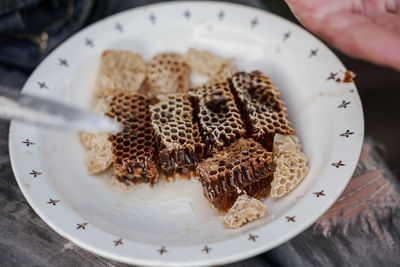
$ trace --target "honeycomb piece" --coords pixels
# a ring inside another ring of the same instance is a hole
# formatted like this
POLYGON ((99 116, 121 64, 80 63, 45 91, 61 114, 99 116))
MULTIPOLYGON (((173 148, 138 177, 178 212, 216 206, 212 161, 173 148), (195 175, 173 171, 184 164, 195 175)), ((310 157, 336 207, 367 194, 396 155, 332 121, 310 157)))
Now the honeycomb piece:
MULTIPOLYGON (((109 134, 105 133, 89 133, 83 132, 79 133, 79 137, 82 144, 87 149, 85 159, 87 167, 88 173, 91 175, 99 175, 110 167, 112 160, 111 142, 109 139, 109 134)), ((107 107, 102 99, 97 99, 95 105, 94 110, 97 114, 104 115, 104 111, 107 107)))
MULTIPOLYGON (((101 98, 97 99, 96 98, 94 104, 93 102, 92 111, 95 113, 99 115, 105 115, 107 113, 108 109, 108 103, 107 99, 101 98)), ((111 100, 111 97, 108 97, 109 100, 111 100)))
POLYGON ((237 70, 233 62, 233 58, 225 58, 217 56, 205 50, 198 50, 190 48, 185 55, 185 60, 192 70, 194 70, 203 75, 207 76, 209 79, 206 84, 211 85, 221 81, 225 80, 235 73, 237 70))
POLYGON ((151 113, 151 118, 159 146, 160 151, 159 156, 159 165, 168 178, 177 173, 189 178, 190 172, 195 170, 199 161, 202 157, 203 146, 197 124, 193 122, 193 110, 190 96, 183 94, 171 94, 158 97, 160 102, 150 107, 151 113))
POLYGON ((275 162, 272 157, 272 153, 263 148, 262 145, 252 139, 239 139, 239 140, 223 150, 215 153, 214 156, 203 161, 198 166, 198 173, 200 181, 202 184, 205 195, 215 208, 221 211, 227 211, 233 204, 241 193, 244 191, 248 196, 260 199, 269 195, 275 167, 275 162))
POLYGON ((128 180, 134 183, 139 183, 143 182, 152 184, 157 181, 158 177, 156 162, 154 158, 155 154, 155 140, 154 131, 151 122, 149 107, 150 100, 145 96, 141 94, 135 94, 133 95, 120 92, 114 96, 110 103, 108 115, 112 117, 121 123, 122 131, 111 136, 112 146, 114 173, 122 180, 128 180))
POLYGON ((95 99, 107 99, 107 104, 111 99, 116 89, 131 93, 137 92, 144 81, 145 77, 145 63, 140 54, 127 51, 105 50, 102 55, 100 67, 96 83, 95 99))
POLYGON ((210 86, 202 86, 195 89, 190 93, 197 98, 199 123, 203 140, 205 144, 205 156, 211 156, 215 149, 220 150, 225 146, 227 146, 239 138, 245 135, 246 131, 239 111, 234 101, 234 97, 231 92, 228 81, 224 81, 210 86))
POLYGON ((308 160, 304 153, 302 152, 302 148, 297 137, 293 135, 287 136, 276 134, 274 139, 273 148, 274 157, 277 164, 273 179, 271 186, 271 198, 278 198, 284 196, 295 188, 308 173, 308 168, 307 164, 308 160))
POLYGON ((147 90, 156 95, 167 93, 183 93, 188 91, 190 87, 190 70, 189 66, 185 63, 183 58, 181 55, 172 53, 162 53, 153 57, 151 61, 147 63, 146 72, 146 84, 147 90))
POLYGON ((102 173, 109 168, 109 167, 112 163, 113 157, 111 151, 111 143, 107 143, 107 144, 108 145, 104 146, 104 149, 98 150, 93 149, 89 150, 86 154, 86 158, 87 170, 90 175, 98 175, 102 173))
POLYGON ((285 107, 285 103, 280 99, 280 93, 269 77, 264 75, 258 71, 250 73, 239 72, 233 75, 231 81, 237 95, 238 104, 246 121, 247 129, 253 138, 262 143, 268 150, 272 150, 272 144, 275 133, 279 133, 285 135, 290 135, 295 134, 295 130, 291 126, 291 124, 287 117, 287 111, 285 107))
POLYGON ((241 194, 236 200, 232 207, 228 210, 227 214, 223 218, 222 223, 226 228, 235 229, 240 227, 246 223, 265 216, 267 212, 267 208, 260 200, 250 197, 245 194, 241 194))
POLYGON ((223 81, 229 78, 235 73, 237 72, 236 66, 230 61, 227 61, 222 67, 215 75, 211 76, 209 81, 208 84, 213 84, 218 82, 223 81))
POLYGON ((185 60, 190 67, 194 70, 204 75, 211 77, 215 75, 223 69, 227 65, 228 65, 231 59, 226 59, 215 55, 205 50, 199 50, 190 48, 185 55, 185 60))
POLYGON ((108 140, 109 136, 107 133, 91 133, 83 132, 78 134, 81 142, 86 149, 91 150, 100 150, 104 147, 108 145, 106 144, 111 141, 108 140))
POLYGON ((121 189, 121 190, 126 191, 129 189, 130 183, 128 179, 125 179, 120 176, 114 175, 113 175, 111 180, 110 183, 111 185, 116 186, 121 189))
MULTIPOLYGON (((99 71, 95 87, 94 101, 92 110, 99 115, 104 115, 108 109, 108 104, 116 91, 121 89, 127 92, 134 92, 138 90, 144 81, 145 75, 145 62, 139 54, 126 51, 120 51, 108 50, 103 52, 99 71)), ((97 175, 108 169, 112 161, 111 141, 109 141, 109 135, 104 133, 80 133, 80 139, 82 143, 88 150, 86 153, 86 161, 89 174, 97 175)))

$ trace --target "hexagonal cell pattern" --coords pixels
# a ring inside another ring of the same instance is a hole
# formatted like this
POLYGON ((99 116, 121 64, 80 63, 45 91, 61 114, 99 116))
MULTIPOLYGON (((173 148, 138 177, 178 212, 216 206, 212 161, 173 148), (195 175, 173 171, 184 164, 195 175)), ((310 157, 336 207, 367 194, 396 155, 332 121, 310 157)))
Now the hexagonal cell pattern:
POLYGON ((302 148, 298 138, 296 136, 292 135, 285 136, 280 134, 276 134, 274 139, 273 150, 274 156, 277 164, 273 182, 272 181, 271 198, 278 198, 284 196, 298 186, 298 185, 307 174, 309 169, 307 165, 308 159, 302 151, 302 148))
POLYGON ((183 94, 170 94, 159 97, 160 102, 150 107, 152 124, 156 134, 157 140, 160 150, 158 162, 166 176, 170 177, 177 173, 187 177, 194 171, 203 155, 203 149, 204 145, 201 142, 201 138, 197 124, 193 120, 193 110, 190 96, 183 94))
POLYGON ((158 177, 157 168, 155 160, 155 140, 154 131, 151 122, 149 107, 149 99, 145 96, 141 94, 126 94, 120 91, 113 98, 109 105, 109 110, 107 114, 122 124, 122 131, 111 136, 112 146, 112 151, 114 156, 113 161, 113 166, 115 174, 122 180, 128 180, 134 183, 139 183, 143 182, 152 184, 157 181, 158 177))
POLYGON ((205 152, 205 156, 211 156, 215 149, 220 150, 225 146, 227 146, 234 142, 239 138, 245 135, 246 131, 239 110, 236 105, 227 80, 210 86, 202 86, 195 89, 190 92, 198 101, 199 112, 198 117, 204 144, 206 145, 205 152))
POLYGON ((272 153, 263 148, 262 145, 252 139, 241 139, 220 151, 216 152, 212 158, 209 158, 198 164, 198 171, 199 177, 203 187, 204 192, 209 201, 220 211, 225 211, 229 209, 244 190, 249 197, 260 198, 267 197, 270 193, 273 176, 276 164, 272 157, 272 153))
POLYGON ((190 87, 190 69, 189 65, 185 63, 183 58, 181 55, 174 53, 161 53, 156 55, 147 63, 146 70, 146 84, 147 90, 157 96, 160 94, 171 93, 183 93, 188 91, 190 87))
POLYGON ((250 132, 251 137, 259 141, 268 148, 268 150, 272 151, 272 144, 275 133, 279 133, 285 135, 291 135, 296 132, 291 126, 291 124, 287 117, 287 109, 285 108, 285 104, 280 98, 280 94, 277 88, 272 82, 270 78, 259 71, 249 73, 239 72, 234 74, 231 79, 235 91, 238 97, 238 104, 246 121, 248 131, 250 132))

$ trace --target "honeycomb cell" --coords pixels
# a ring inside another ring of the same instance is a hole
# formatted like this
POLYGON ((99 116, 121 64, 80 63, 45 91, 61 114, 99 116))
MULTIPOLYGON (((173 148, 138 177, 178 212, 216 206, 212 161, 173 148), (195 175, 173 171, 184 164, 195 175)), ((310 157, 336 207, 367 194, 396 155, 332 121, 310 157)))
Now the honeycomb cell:
POLYGON ((274 136, 277 133, 285 135, 291 135, 295 133, 295 131, 291 126, 291 124, 287 117, 287 110, 284 103, 280 98, 280 94, 277 88, 272 82, 270 78, 259 71, 249 73, 239 72, 234 74, 231 78, 231 82, 233 86, 233 91, 237 98, 238 105, 246 122, 247 128, 251 137, 260 142, 269 150, 272 151, 272 144, 274 136))
POLYGON ((228 146, 240 137, 244 136, 246 132, 243 122, 241 119, 239 110, 235 104, 234 97, 230 91, 229 83, 228 81, 224 81, 208 86, 202 86, 195 89, 189 93, 197 99, 199 123, 203 140, 206 146, 206 156, 211 156, 214 151, 221 150, 224 146, 228 146))
POLYGON ((276 164, 272 157, 272 153, 263 148, 262 145, 252 139, 241 139, 220 151, 216 152, 213 157, 205 160, 198 165, 198 174, 203 187, 204 193, 214 207, 223 212, 227 211, 241 194, 245 191, 248 196, 260 199, 268 196, 270 191, 276 164))
MULTIPOLYGON (((147 92, 150 92, 157 96, 160 94, 171 93, 183 93, 188 91, 190 86, 190 70, 189 66, 185 63, 182 56, 178 54, 172 53, 160 53, 153 57, 150 62, 146 63, 146 78, 145 82, 147 87, 147 92)), ((162 110, 167 110, 166 106, 162 110)))
MULTIPOLYGON (((128 94, 137 92, 142 85, 145 79, 145 75, 146 67, 145 62, 140 54, 127 51, 107 50, 102 53, 100 67, 96 82, 96 88, 94 96, 96 100, 103 99, 108 104, 110 99, 120 90, 122 90, 128 94)), ((121 109, 123 105, 119 105, 115 108, 121 109)), ((122 104, 123 100, 122 99, 117 102, 122 104)))
POLYGON ((128 181, 135 183, 149 183, 154 184, 158 178, 157 168, 155 160, 155 149, 154 132, 151 123, 149 105, 149 100, 146 96, 139 94, 126 94, 122 92, 118 92, 110 102, 107 115, 120 122, 122 126, 122 131, 111 136, 113 156, 113 168, 118 180, 127 182, 128 181), (121 111, 115 112, 119 103, 127 107, 125 111, 121 111))
POLYGON ((282 197, 294 189, 304 178, 307 174, 309 169, 307 165, 308 160, 303 152, 298 138, 294 135, 286 136, 280 134, 276 134, 274 140, 273 151, 277 164, 273 182, 272 181, 271 198, 277 198, 282 197))
POLYGON ((159 97, 160 102, 151 106, 151 118, 160 151, 158 163, 167 177, 172 177, 178 173, 182 176, 187 177, 194 171, 198 163, 203 157, 204 144, 201 144, 201 138, 199 132, 198 125, 193 122, 193 111, 191 97, 184 94, 170 94, 159 97), (161 118, 164 111, 164 117, 168 118, 168 122, 163 122, 161 118), (191 119, 185 119, 186 117, 191 119))

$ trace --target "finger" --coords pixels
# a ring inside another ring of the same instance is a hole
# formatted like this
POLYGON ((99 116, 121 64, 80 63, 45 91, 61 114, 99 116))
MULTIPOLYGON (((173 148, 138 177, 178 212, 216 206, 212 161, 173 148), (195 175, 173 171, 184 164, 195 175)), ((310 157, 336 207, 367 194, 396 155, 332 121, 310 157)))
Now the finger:
MULTIPOLYGON (((395 33, 376 24, 362 14, 356 14, 356 12, 363 13, 363 4, 356 1, 304 0, 286 0, 292 11, 305 27, 333 44, 344 52, 348 54, 374 62, 378 64, 387 65, 400 70, 400 53, 398 52, 400 45, 399 37, 395 33)), ((397 0, 396 9, 397 11, 400 0, 397 0)))
POLYGON ((289 6, 289 7, 297 13, 302 11, 306 12, 310 12, 310 11, 314 13, 318 10, 318 12, 323 13, 324 13, 324 9, 327 13, 335 12, 334 11, 342 9, 347 9, 352 6, 352 1, 346 1, 324 0, 285 0, 285 1, 289 6))
POLYGON ((315 33, 323 38, 344 52, 348 54, 374 62, 378 64, 390 66, 400 70, 400 35, 394 33, 376 24, 368 18, 362 15, 344 11, 338 13, 327 15, 325 18, 321 19, 319 24, 315 28, 315 33))
MULTIPOLYGON (((357 5, 357 3, 354 4, 353 1, 319 0, 285 0, 292 12, 301 23, 307 28, 312 31, 320 24, 321 19, 332 13, 337 13, 342 11, 362 9, 362 4, 357 5)), ((362 10, 359 11, 362 12, 362 10)))
POLYGON ((386 11, 388 11, 388 12, 400 15, 400 0, 387 0, 386 3, 386 11))
POLYGON ((400 16, 395 14, 389 13, 380 13, 382 14, 378 14, 373 17, 371 17, 369 18, 377 24, 383 27, 389 31, 393 32, 399 35, 400 37, 400 16))
POLYGON ((386 0, 363 0, 362 3, 362 13, 367 15, 368 16, 374 16, 378 14, 386 12, 387 10, 386 8, 390 1, 386 0))
POLYGON ((362 4, 364 13, 370 16, 371 15, 375 15, 378 13, 388 12, 389 13, 400 15, 400 0, 363 0, 362 4))

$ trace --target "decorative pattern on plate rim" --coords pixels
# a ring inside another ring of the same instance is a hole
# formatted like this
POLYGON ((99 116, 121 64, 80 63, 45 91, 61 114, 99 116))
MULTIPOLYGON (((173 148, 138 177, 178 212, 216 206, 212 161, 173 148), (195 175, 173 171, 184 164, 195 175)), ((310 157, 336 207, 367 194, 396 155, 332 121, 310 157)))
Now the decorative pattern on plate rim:
POLYGON ((117 22, 116 23, 114 27, 115 30, 120 33, 123 33, 124 29, 123 31, 123 25, 121 23, 117 22))
POLYGON ((77 222, 76 230, 81 229, 86 230, 86 225, 89 223, 85 222, 80 224, 78 223, 77 222))
POLYGON ((207 254, 209 254, 209 252, 213 249, 211 248, 206 245, 205 245, 203 249, 201 250, 207 254))
POLYGON ((190 20, 192 14, 191 14, 190 10, 185 10, 183 14, 184 17, 188 20, 190 20))
POLYGON ((27 140, 20 142, 26 145, 28 147, 32 145, 35 145, 35 143, 30 141, 29 139, 25 139, 27 140))
POLYGON ((120 238, 118 239, 113 241, 113 242, 115 246, 116 247, 120 245, 121 245, 125 244, 121 241, 124 239, 120 238))
POLYGON ((93 48, 94 47, 94 43, 93 39, 91 39, 87 37, 85 39, 85 46, 87 46, 93 48))
POLYGON ((351 102, 350 101, 346 102, 345 100, 342 100, 342 103, 336 108, 342 108, 346 109, 347 107, 351 102))
POLYGON ((60 66, 69 67, 69 65, 67 59, 61 58, 59 58, 59 64, 60 66))
POLYGON ((37 82, 38 86, 39 84, 39 89, 49 89, 49 88, 46 83, 42 81, 43 82, 37 82))
POLYGON ((340 134, 340 136, 348 138, 349 136, 354 134, 355 133, 347 129, 345 133, 344 131, 344 133, 340 134))
POLYGON ((33 175, 34 179, 35 178, 40 175, 42 174, 42 172, 33 170, 28 174, 33 175))
POLYGON ((317 56, 318 49, 313 49, 311 50, 310 51, 309 58, 317 56))
POLYGON ((156 23, 157 18, 156 17, 152 12, 149 16, 149 19, 154 26, 156 23))
POLYGON ((225 18, 225 14, 224 10, 221 10, 218 14, 219 21, 221 21, 225 18))
POLYGON ((157 250, 160 255, 164 255, 163 254, 168 252, 165 247, 166 246, 162 246, 161 248, 157 250))
POLYGON ((249 234, 248 239, 249 240, 250 240, 254 242, 256 242, 256 240, 258 237, 258 235, 249 234))
POLYGON ((331 72, 326 80, 335 80, 335 79, 338 74, 339 73, 333 73, 331 72))
POLYGON ((289 31, 285 33, 284 33, 283 37, 283 41, 285 41, 290 38, 291 32, 289 31))
POLYGON ((256 17, 254 18, 251 20, 250 19, 251 28, 254 28, 258 25, 259 21, 258 23, 258 18, 256 17))
POLYGON ((337 168, 342 167, 340 166, 345 166, 345 164, 341 161, 343 160, 339 160, 339 161, 335 163, 331 163, 331 166, 333 166, 337 168))
POLYGON ((324 190, 322 190, 318 192, 313 192, 314 195, 318 198, 321 196, 326 196, 324 192, 324 190))
POLYGON ((287 216, 285 217, 287 221, 288 222, 296 222, 295 217, 297 216, 287 216))
POLYGON ((54 206, 56 206, 57 203, 61 201, 59 200, 57 200, 50 198, 48 202, 46 203, 54 206))

